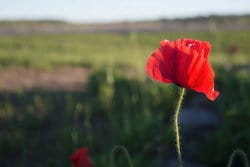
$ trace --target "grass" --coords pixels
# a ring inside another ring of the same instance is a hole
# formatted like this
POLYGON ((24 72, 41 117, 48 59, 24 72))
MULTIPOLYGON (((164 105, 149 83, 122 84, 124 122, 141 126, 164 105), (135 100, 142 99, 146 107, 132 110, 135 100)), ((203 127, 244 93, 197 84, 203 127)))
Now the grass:
MULTIPOLYGON (((249 65, 250 44, 250 31, 230 31, 226 32, 199 32, 163 33, 88 34, 37 34, 4 36, 0 36, 0 60, 1 68, 20 66, 30 68, 46 69, 64 65, 77 66, 90 66, 96 69, 89 78, 89 84, 85 93, 79 92, 48 92, 37 90, 30 92, 18 92, 8 93, 0 91, 0 164, 8 167, 39 166, 57 167, 70 166, 69 155, 76 149, 83 146, 88 146, 96 167, 106 167, 109 162, 109 156, 113 146, 123 144, 131 154, 133 165, 147 167, 156 166, 159 161, 159 157, 164 156, 164 150, 166 146, 171 150, 174 145, 173 130, 170 123, 172 112, 177 96, 177 87, 172 85, 159 84, 146 79, 144 69, 146 59, 153 50, 159 46, 159 41, 167 38, 171 40, 178 38, 187 37, 210 41, 213 46, 212 54, 210 59, 216 70, 216 85, 222 96, 214 103, 208 105, 217 109, 222 116, 224 122, 217 131, 208 134, 204 141, 198 142, 197 159, 205 164, 215 167, 225 165, 232 150, 238 147, 243 149, 250 155, 249 147, 250 143, 249 126, 247 122, 250 118, 249 93, 250 88, 249 71, 245 70, 239 71, 231 71, 224 67, 242 65, 249 65), (128 78, 118 68, 122 65, 138 69, 140 77, 136 78, 128 78), (112 82, 108 81, 110 70, 100 68, 108 65, 115 68, 112 82), (233 46, 237 48, 237 53, 231 53, 227 50, 233 46), (138 80, 143 76, 144 80, 138 80)), ((127 165, 127 161, 117 154, 116 158, 117 166, 122 167, 127 165)), ((184 105, 190 101, 195 93, 188 90, 184 105)))
MULTIPOLYGON (((49 92, 37 90, 30 92, 22 92, 12 93, 0 92, 0 119, 1 123, 0 136, 0 158, 1 164, 7 167, 15 166, 19 167, 26 166, 35 166, 62 167, 70 166, 69 155, 78 148, 85 146, 89 148, 91 156, 97 167, 106 167, 109 163, 110 153, 114 146, 118 145, 122 145, 126 147, 131 155, 133 165, 149 167, 156 166, 159 162, 159 158, 165 154, 164 149, 166 147, 170 149, 170 154, 174 149, 174 142, 172 124, 171 120, 173 113, 173 108, 177 98, 177 87, 173 85, 167 85, 149 81, 139 81, 136 79, 129 79, 125 76, 119 73, 114 75, 114 83, 107 82, 106 70, 100 70, 93 73, 89 79, 87 92, 49 92)), ((218 68, 216 85, 220 91, 221 95, 215 103, 208 103, 210 107, 217 108, 218 112, 223 116, 223 123, 218 130, 207 134, 207 139, 200 141, 195 141, 199 146, 196 152, 197 161, 200 161, 209 166, 214 167, 225 166, 233 149, 240 148, 246 151, 249 156, 249 151, 250 138, 249 133, 250 127, 247 123, 250 117, 249 110, 250 112, 249 99, 250 81, 246 71, 241 72, 227 73, 224 68, 218 68)), ((116 156, 116 166, 125 167, 128 163, 124 156, 118 152, 116 156)), ((191 91, 187 91, 187 95, 184 102, 184 106, 192 100, 192 96, 198 94, 191 91)))
POLYGON ((51 68, 62 65, 86 65, 94 67, 98 67, 109 64, 123 64, 133 66, 140 70, 142 70, 147 57, 153 50, 159 46, 159 41, 165 39, 173 40, 179 38, 187 37, 210 41, 213 46, 213 50, 211 58, 212 63, 217 64, 224 62, 228 54, 227 50, 232 46, 236 46, 239 52, 231 58, 234 64, 242 64, 249 63, 249 54, 250 32, 246 31, 230 31, 228 32, 210 32, 166 33, 139 33, 109 34, 35 34, 25 35, 3 36, 0 37, 0 63, 2 67, 9 66, 21 66, 35 68, 51 68))

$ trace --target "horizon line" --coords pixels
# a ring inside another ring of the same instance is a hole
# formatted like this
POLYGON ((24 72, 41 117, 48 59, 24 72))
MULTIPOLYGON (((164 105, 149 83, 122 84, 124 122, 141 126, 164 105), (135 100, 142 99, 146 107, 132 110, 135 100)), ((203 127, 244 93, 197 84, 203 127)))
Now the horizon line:
POLYGON ((219 17, 233 17, 250 16, 250 12, 247 12, 243 13, 239 13, 241 14, 236 13, 218 14, 219 13, 203 14, 197 14, 186 16, 166 17, 166 16, 152 18, 148 18, 128 19, 122 19, 104 20, 106 19, 98 20, 92 20, 94 21, 86 20, 81 20, 75 21, 71 19, 59 18, 54 17, 49 18, 45 17, 37 18, 0 18, 0 22, 56 22, 61 23, 80 24, 98 24, 117 23, 126 23, 141 22, 154 21, 167 20, 165 21, 178 20, 193 19, 200 18, 219 17))

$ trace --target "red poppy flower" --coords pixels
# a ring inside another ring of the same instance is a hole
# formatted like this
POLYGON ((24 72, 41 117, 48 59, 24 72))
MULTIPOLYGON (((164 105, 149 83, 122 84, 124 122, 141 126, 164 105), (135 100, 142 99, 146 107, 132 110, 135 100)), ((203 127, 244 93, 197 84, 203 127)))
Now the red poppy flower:
POLYGON ((146 66, 146 70, 149 76, 158 81, 168 83, 174 83, 182 87, 191 89, 195 91, 200 92, 205 94, 207 98, 213 101, 219 94, 219 92, 214 90, 214 78, 215 76, 211 66, 208 61, 208 57, 211 49, 211 45, 206 41, 202 41, 185 38, 186 39, 179 39, 172 42, 167 40, 161 41, 160 46, 149 58, 146 66))
POLYGON ((88 154, 88 152, 87 148, 83 148, 85 147, 82 148, 78 150, 74 153, 72 154, 70 158, 72 163, 73 167, 93 167, 92 161, 91 160, 88 154))

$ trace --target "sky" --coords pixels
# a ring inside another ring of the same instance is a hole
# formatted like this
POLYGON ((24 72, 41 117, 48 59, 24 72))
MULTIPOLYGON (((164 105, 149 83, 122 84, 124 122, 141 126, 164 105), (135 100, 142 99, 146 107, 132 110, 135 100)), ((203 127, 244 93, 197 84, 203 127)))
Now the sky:
POLYGON ((61 20, 72 22, 103 22, 126 21, 149 20, 164 18, 178 18, 198 16, 205 16, 215 14, 223 15, 232 14, 250 14, 250 0, 178 0, 87 0, 17 0, 0 0, 0 20, 42 20, 46 19, 61 20))

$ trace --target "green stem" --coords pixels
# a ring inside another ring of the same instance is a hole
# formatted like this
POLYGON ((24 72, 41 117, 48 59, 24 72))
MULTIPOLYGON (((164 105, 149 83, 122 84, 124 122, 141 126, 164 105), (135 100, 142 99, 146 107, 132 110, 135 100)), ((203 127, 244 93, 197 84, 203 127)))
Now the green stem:
POLYGON ((124 146, 118 145, 119 146, 115 146, 112 150, 111 155, 111 167, 115 167, 115 151, 116 151, 120 150, 124 152, 127 158, 129 163, 129 167, 133 167, 132 164, 130 156, 127 150, 124 146))
POLYGON ((185 88, 181 88, 180 90, 180 94, 179 99, 177 103, 174 115, 174 128, 175 132, 176 146, 178 156, 179 166, 182 167, 183 167, 183 163, 182 159, 181 150, 180 138, 179 129, 179 123, 178 125, 179 119, 179 115, 181 107, 182 102, 184 98, 185 92, 185 88))
POLYGON ((233 163, 234 160, 236 156, 237 156, 241 157, 242 161, 243 159, 244 167, 249 167, 249 161, 246 154, 243 150, 235 150, 231 155, 229 161, 229 162, 227 167, 232 167, 233 163))

